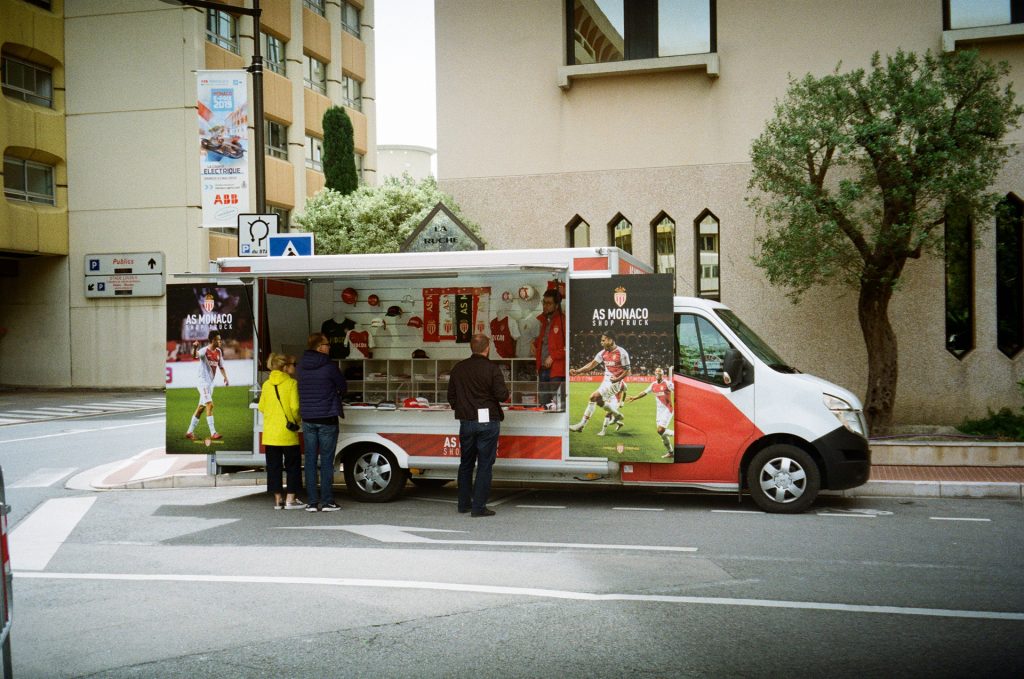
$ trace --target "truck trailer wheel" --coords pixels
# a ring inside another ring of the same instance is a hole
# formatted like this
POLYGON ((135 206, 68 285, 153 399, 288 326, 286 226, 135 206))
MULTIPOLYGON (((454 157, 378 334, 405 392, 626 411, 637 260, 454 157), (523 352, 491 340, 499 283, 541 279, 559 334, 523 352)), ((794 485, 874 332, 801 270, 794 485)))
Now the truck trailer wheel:
POLYGON ((774 444, 756 454, 751 460, 747 469, 747 487, 754 501, 762 510, 771 513, 798 513, 806 510, 816 498, 820 488, 820 473, 816 464, 809 454, 796 446, 785 444, 774 444))
POLYGON ((348 490, 357 501, 366 502, 385 502, 393 500, 401 494, 407 479, 407 471, 399 466, 392 453, 382 448, 368 448, 344 456, 344 476, 348 490))

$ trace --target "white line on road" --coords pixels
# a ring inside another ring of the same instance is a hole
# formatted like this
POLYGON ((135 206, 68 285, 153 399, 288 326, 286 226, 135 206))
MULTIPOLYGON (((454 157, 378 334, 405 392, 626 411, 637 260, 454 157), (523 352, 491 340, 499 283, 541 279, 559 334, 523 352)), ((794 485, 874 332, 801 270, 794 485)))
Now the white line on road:
POLYGON ((818 511, 817 516, 835 517, 858 518, 876 518, 876 516, 871 514, 835 513, 819 512, 818 511))
POLYGON ((76 468, 40 468, 25 478, 19 480, 7 487, 10 488, 36 488, 47 487, 59 481, 70 474, 77 470, 76 468))
POLYGON ((765 514, 765 512, 752 510, 709 510, 713 513, 741 514, 765 514))
POLYGON ((955 521, 978 522, 991 522, 991 519, 987 518, 977 518, 955 517, 928 517, 932 520, 941 521, 955 521))
POLYGON ((561 506, 539 505, 516 505, 517 508, 540 509, 566 509, 566 506, 561 506))
POLYGON ((617 593, 597 593, 534 588, 439 582, 338 578, 180 574, 130 574, 17 572, 13 576, 20 578, 67 580, 210 583, 324 586, 427 590, 515 596, 524 596, 568 600, 606 602, 616 601, 728 606, 830 611, 837 612, 980 619, 1014 621, 1024 621, 1024 613, 1013 612, 965 610, 771 600, 617 593))
POLYGON ((511 500, 528 495, 534 492, 532 489, 527 489, 509 495, 496 500, 488 502, 488 505, 495 506, 501 505, 511 500))
POLYGON ((58 437, 79 434, 113 430, 131 427, 143 426, 156 423, 154 421, 145 421, 128 424, 117 425, 87 429, 78 429, 57 433, 13 439, 0 440, 0 445, 12 443, 58 437))
POLYGON ((612 510, 629 511, 645 511, 660 512, 665 510, 662 508, 654 508, 632 507, 613 507, 612 510))
POLYGON ((19 523, 9 535, 12 568, 23 570, 42 570, 71 533, 96 500, 95 497, 84 497, 52 499, 42 504, 31 514, 19 523))

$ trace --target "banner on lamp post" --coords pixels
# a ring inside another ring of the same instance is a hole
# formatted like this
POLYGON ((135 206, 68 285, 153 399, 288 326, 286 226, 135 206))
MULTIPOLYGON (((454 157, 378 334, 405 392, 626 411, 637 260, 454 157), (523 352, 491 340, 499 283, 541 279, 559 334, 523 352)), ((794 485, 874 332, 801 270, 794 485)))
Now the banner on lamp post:
POLYGON ((237 227, 238 215, 249 211, 248 130, 248 100, 247 73, 243 70, 227 70, 197 71, 197 108, 199 129, 202 213, 202 227, 237 227))

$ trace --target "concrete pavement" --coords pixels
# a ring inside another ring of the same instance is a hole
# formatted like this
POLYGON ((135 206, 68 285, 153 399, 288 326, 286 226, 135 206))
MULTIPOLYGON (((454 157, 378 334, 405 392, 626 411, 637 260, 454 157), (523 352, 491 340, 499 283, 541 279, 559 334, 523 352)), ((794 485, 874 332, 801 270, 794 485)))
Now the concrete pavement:
MULTIPOLYGON (((1024 501, 1024 443, 985 442, 963 437, 930 440, 919 438, 872 440, 872 469, 869 481, 861 487, 836 493, 845 496, 1002 498, 1024 501)), ((88 477, 88 486, 98 490, 141 488, 171 488, 237 485, 257 486, 266 484, 262 470, 215 475, 207 474, 207 457, 203 455, 167 455, 162 448, 154 448, 125 461, 93 470, 88 477)), ((0 389, 0 433, 5 427, 33 421, 82 417, 104 413, 162 409, 162 390, 125 391, 0 389)))

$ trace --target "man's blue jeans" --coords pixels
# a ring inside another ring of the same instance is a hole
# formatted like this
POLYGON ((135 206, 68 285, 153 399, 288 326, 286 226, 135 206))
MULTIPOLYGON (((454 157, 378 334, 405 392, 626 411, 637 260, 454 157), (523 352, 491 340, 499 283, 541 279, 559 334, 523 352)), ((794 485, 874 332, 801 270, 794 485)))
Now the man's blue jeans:
POLYGON ((461 458, 458 476, 458 510, 463 511, 471 509, 474 514, 485 509, 492 478, 492 468, 496 458, 500 425, 498 421, 484 423, 468 420, 460 420, 460 438, 461 458), (476 465, 476 476, 474 481, 472 474, 476 465))
POLYGON ((305 475, 307 499, 308 505, 334 503, 333 493, 334 457, 339 431, 339 426, 303 422, 303 431, 305 451, 305 475), (317 481, 317 474, 318 468, 320 474, 319 485, 317 481))

